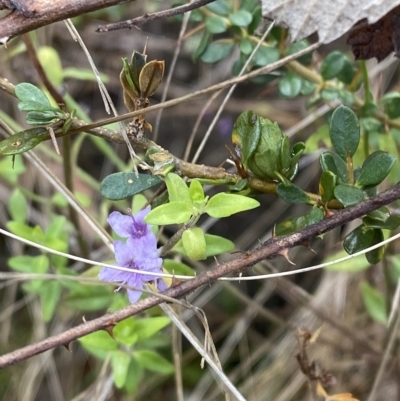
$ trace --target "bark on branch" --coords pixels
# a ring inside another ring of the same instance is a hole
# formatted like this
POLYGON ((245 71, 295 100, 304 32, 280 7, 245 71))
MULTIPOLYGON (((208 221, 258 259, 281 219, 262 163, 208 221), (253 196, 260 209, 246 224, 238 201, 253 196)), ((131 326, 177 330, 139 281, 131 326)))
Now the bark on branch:
POLYGON ((116 5, 133 1, 135 0, 0 0, 0 9, 10 9, 11 13, 0 20, 0 43, 5 44, 9 40, 14 37, 46 25, 90 12, 116 5))

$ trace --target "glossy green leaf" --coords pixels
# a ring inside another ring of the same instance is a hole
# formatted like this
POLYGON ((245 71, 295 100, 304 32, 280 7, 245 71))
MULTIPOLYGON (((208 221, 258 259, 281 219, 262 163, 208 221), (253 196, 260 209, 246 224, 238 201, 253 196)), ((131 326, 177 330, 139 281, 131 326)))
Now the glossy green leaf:
POLYGON ((279 183, 276 190, 278 196, 284 200, 289 203, 296 204, 303 204, 312 203, 312 199, 301 189, 295 185, 291 183, 285 184, 287 183, 279 183))
POLYGON ((349 181, 348 175, 347 166, 343 159, 335 153, 330 152, 326 151, 321 154, 320 159, 320 163, 323 171, 329 171, 333 173, 338 178, 338 182, 345 184, 349 181))
POLYGON ((363 164, 361 172, 356 183, 359 187, 369 186, 373 186, 377 185, 383 181, 389 173, 393 166, 396 160, 396 158, 389 154, 385 152, 381 151, 376 151, 370 154, 363 164))
POLYGON ((248 11, 241 9, 234 13, 229 15, 229 19, 232 24, 238 26, 242 27, 246 27, 251 23, 252 19, 252 14, 248 11))
POLYGON ((206 206, 204 211, 212 217, 218 218, 227 217, 233 214, 248 210, 254 209, 261 204, 256 200, 245 196, 233 194, 219 193, 210 199, 206 206))
POLYGON ((361 293, 363 298, 364 304, 368 313, 372 319, 378 322, 386 325, 388 317, 386 308, 386 304, 384 296, 365 281, 361 283, 361 293))
POLYGON ((343 63, 342 68, 337 77, 340 81, 348 85, 350 85, 352 82, 355 75, 356 70, 354 67, 354 63, 345 55, 343 55, 343 63))
POLYGON ((351 185, 341 184, 335 187, 334 192, 335 198, 338 200, 346 207, 357 204, 364 200, 364 194, 362 190, 351 185))
POLYGON ((344 248, 348 254, 353 254, 363 250, 369 247, 374 237, 374 229, 372 229, 363 225, 360 225, 349 234, 345 239, 343 243, 344 248))
POLYGON ((153 351, 149 350, 137 350, 139 351, 134 351, 133 356, 140 365, 141 367, 145 369, 163 374, 170 374, 175 370, 172 364, 160 355, 153 351))
POLYGON ((325 56, 322 62, 320 71, 322 76, 324 80, 328 80, 337 77, 341 73, 345 66, 346 60, 344 54, 338 51, 334 51, 325 56))
POLYGON ((27 215, 27 209, 28 207, 26 199, 24 195, 20 189, 16 188, 12 193, 8 201, 8 210, 11 216, 12 220, 22 223, 25 223, 27 215))
POLYGON ((229 56, 232 52, 234 48, 234 44, 232 43, 212 43, 210 44, 209 44, 204 52, 201 56, 201 60, 206 63, 214 63, 222 60, 229 56))
POLYGON ((390 92, 386 94, 380 99, 380 102, 383 106, 385 111, 389 118, 394 119, 400 117, 400 93, 398 92, 390 92))
MULTIPOLYGON (((382 259, 384 255, 384 247, 382 246, 378 248, 377 248, 366 253, 366 258, 371 265, 379 263, 382 259)), ((372 246, 380 243, 384 241, 384 237, 383 233, 381 229, 373 228, 374 233, 370 246, 372 246)))
POLYGON ((130 364, 131 358, 127 353, 119 350, 114 350, 111 355, 111 362, 113 378, 115 384, 117 388, 122 388, 127 380, 128 369, 130 364))
POLYGON ((101 194, 106 198, 112 200, 118 200, 126 198, 142 192, 145 190, 163 182, 160 177, 147 174, 138 174, 138 176, 133 172, 119 172, 108 176, 101 182, 100 187, 101 194))
POLYGON ((343 160, 347 160, 348 155, 352 157, 356 151, 360 140, 360 127, 358 119, 355 113, 349 108, 345 106, 339 106, 334 112, 331 119, 330 130, 330 137, 333 145, 336 151, 343 160))
POLYGON ((391 230, 396 230, 399 226, 400 228, 400 216, 396 215, 388 215, 385 220, 381 220, 375 219, 374 218, 367 215, 367 216, 363 217, 363 223, 367 226, 373 228, 377 228, 391 230))
POLYGON ((289 71, 284 77, 279 80, 279 90, 282 95, 289 98, 293 98, 299 95, 303 83, 301 78, 293 72, 289 71))
POLYGON ((227 24, 225 19, 219 16, 215 15, 213 15, 206 19, 206 28, 209 32, 213 34, 217 34, 225 32, 227 29, 227 24))
POLYGON ((150 212, 145 218, 146 223, 151 224, 161 225, 176 224, 180 224, 188 222, 190 218, 193 214, 193 208, 187 205, 189 204, 182 202, 176 201, 161 205, 150 211, 150 212))
POLYGON ((336 180, 336 175, 330 171, 323 171, 320 178, 319 187, 319 192, 321 196, 321 200, 324 202, 328 202, 334 198, 334 187, 335 189, 337 178, 336 180))
POLYGON ((207 258, 206 249, 206 244, 203 229, 196 227, 189 229, 184 231, 182 238, 182 244, 188 257, 193 260, 197 261, 198 260, 203 260, 207 258))

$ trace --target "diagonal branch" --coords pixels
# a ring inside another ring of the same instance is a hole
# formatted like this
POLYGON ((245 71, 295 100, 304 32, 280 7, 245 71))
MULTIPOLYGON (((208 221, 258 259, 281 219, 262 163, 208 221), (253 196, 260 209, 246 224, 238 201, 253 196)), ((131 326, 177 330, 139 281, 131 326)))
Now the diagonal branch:
MULTIPOLYGON (((263 244, 257 249, 249 252, 239 258, 217 266, 209 271, 169 289, 163 293, 171 298, 182 298, 202 286, 215 281, 224 276, 243 273, 249 267, 265 259, 273 258, 294 247, 306 243, 317 236, 349 222, 400 198, 400 183, 392 188, 354 206, 340 211, 325 220, 309 226, 298 232, 284 237, 272 238, 263 244)), ((50 337, 35 344, 30 345, 4 355, 0 357, 0 368, 6 367, 61 345, 67 345, 72 341, 98 330, 104 329, 113 325, 122 320, 146 310, 163 302, 162 298, 155 296, 151 296, 135 304, 130 305, 120 310, 85 323, 59 334, 50 337)))
POLYGON ((150 14, 144 14, 143 16, 128 20, 120 22, 99 26, 96 30, 96 32, 105 32, 122 29, 136 27, 147 22, 155 20, 169 17, 185 13, 201 7, 207 4, 216 1, 214 0, 195 0, 190 3, 179 6, 174 8, 161 11, 150 14))

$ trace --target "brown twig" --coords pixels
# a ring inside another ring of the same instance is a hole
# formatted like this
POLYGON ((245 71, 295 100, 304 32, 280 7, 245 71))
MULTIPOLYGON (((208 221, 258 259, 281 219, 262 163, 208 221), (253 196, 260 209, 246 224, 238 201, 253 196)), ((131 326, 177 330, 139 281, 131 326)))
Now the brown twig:
MULTIPOLYGON (((294 247, 305 243, 315 237, 349 222, 400 198, 400 183, 392 188, 354 206, 341 211, 331 217, 309 226, 298 232, 284 237, 271 238, 255 251, 247 252, 244 256, 226 263, 218 265, 214 268, 204 273, 165 291, 164 295, 177 299, 181 298, 194 291, 204 285, 208 285, 222 277, 242 273, 249 267, 265 259, 273 258, 294 247)), ((118 322, 164 302, 162 298, 154 295, 120 310, 85 323, 59 334, 50 337, 35 344, 30 345, 4 355, 0 357, 0 369, 30 358, 33 356, 62 345, 67 345, 71 342, 87 334, 110 327, 118 322)))
POLYGON ((120 22, 99 26, 96 30, 96 32, 105 32, 128 28, 136 27, 139 25, 155 20, 170 17, 188 12, 201 7, 216 0, 195 0, 190 3, 170 9, 165 10, 157 12, 150 14, 145 14, 140 17, 135 18, 120 22))
POLYGON ((94 11, 124 3, 129 2, 134 0, 67 0, 54 0, 50 1, 46 0, 25 0, 22 2, 14 2, 15 6, 12 12, 0 20, 0 43, 5 44, 12 38, 43 26, 94 11))

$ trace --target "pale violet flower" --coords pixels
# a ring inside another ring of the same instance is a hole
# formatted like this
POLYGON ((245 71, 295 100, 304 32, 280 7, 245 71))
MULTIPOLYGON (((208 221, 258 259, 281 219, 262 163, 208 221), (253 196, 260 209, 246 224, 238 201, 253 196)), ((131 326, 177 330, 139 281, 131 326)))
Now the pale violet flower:
POLYGON ((124 215, 119 212, 112 212, 107 220, 114 231, 121 237, 127 238, 126 243, 118 240, 114 242, 114 247, 115 257, 117 262, 116 266, 135 269, 143 271, 143 273, 130 272, 109 268, 103 268, 99 274, 99 279, 103 281, 112 282, 118 282, 122 284, 117 290, 118 291, 122 285, 127 285, 136 289, 128 289, 129 302, 134 303, 140 298, 143 287, 143 283, 154 281, 159 291, 164 291, 167 287, 162 278, 158 278, 152 275, 146 275, 145 272, 157 272, 162 273, 162 259, 158 256, 156 235, 150 230, 150 226, 144 222, 144 217, 150 212, 150 207, 142 210, 135 215, 124 215))

